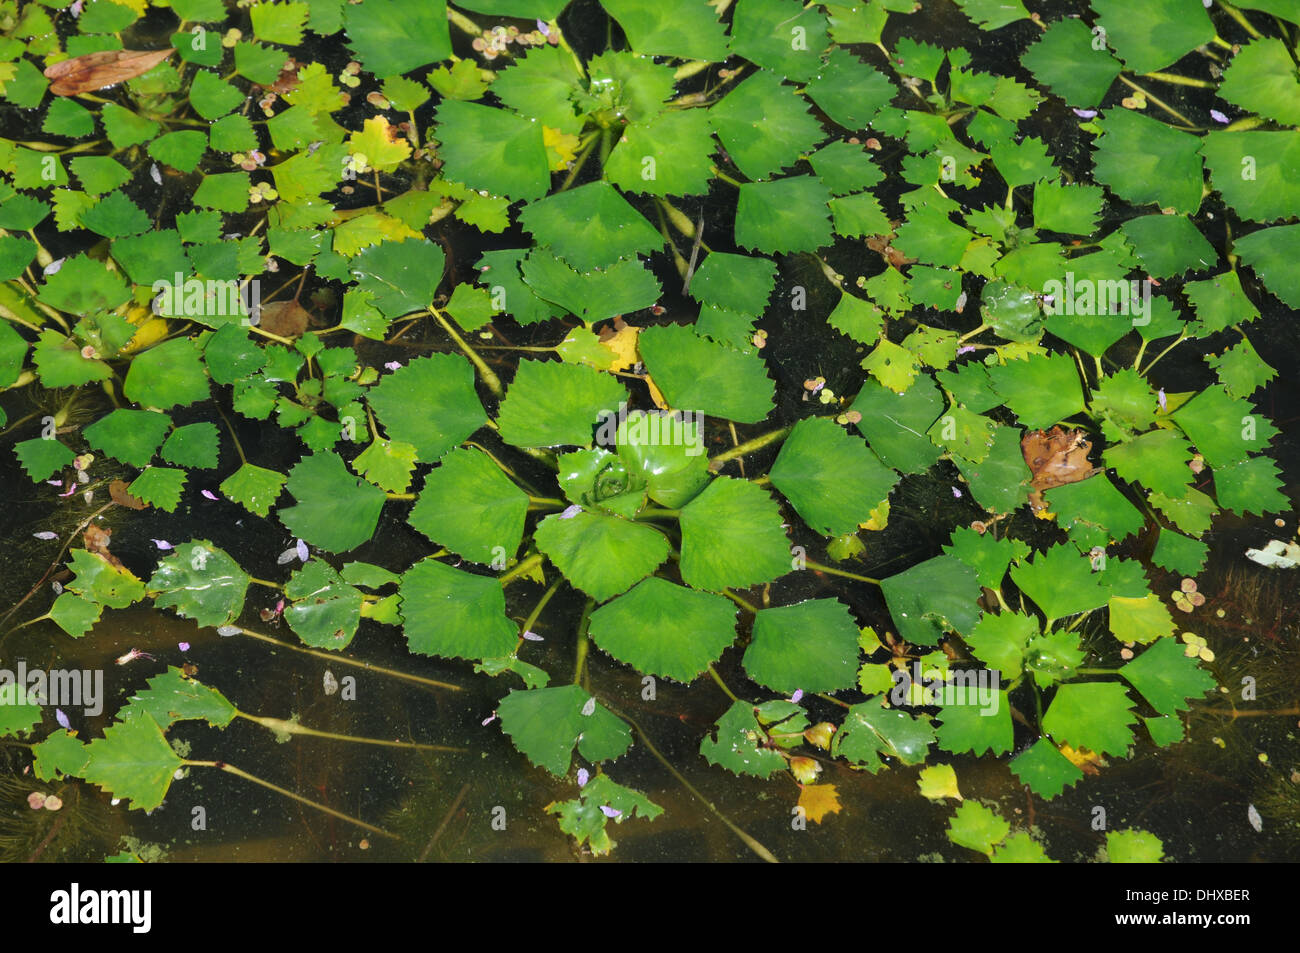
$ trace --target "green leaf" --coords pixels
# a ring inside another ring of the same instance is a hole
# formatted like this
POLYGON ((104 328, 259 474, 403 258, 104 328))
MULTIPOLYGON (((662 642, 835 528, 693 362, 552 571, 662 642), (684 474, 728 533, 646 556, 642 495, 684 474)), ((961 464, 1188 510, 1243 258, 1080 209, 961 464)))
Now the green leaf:
MULTIPOLYGON (((1194 397, 1171 416, 1212 467, 1223 467, 1245 460, 1251 452, 1263 450, 1278 432, 1266 417, 1258 413, 1249 401, 1231 397, 1221 385, 1212 385, 1194 397)), ((1182 496, 1181 490, 1169 491, 1153 486, 1158 491, 1172 497, 1182 496)))
MULTIPOLYGON (((1097 186, 1041 182, 1034 188, 1033 205, 1034 224, 1038 228, 1067 234, 1090 235, 1095 231, 1097 217, 1101 210, 1104 198, 1103 189, 1097 186)), ((1081 25, 1079 21, 1067 20, 1060 22, 1081 25)))
POLYGON ((498 312, 492 303, 492 298, 488 291, 466 283, 457 285, 444 309, 464 330, 476 330, 489 321, 498 312))
POLYGON ((833 141, 809 157, 813 170, 834 195, 844 195, 877 185, 884 177, 884 172, 860 146, 843 141, 833 141))
MULTIPOLYGON (((1289 225, 1258 230, 1235 240, 1233 244, 1233 251, 1256 272, 1270 291, 1284 303, 1294 309, 1300 308, 1300 273, 1292 266, 1300 252, 1300 225, 1289 225)), ((1255 309, 1244 298, 1231 313, 1238 313, 1246 308, 1248 314, 1255 309)), ((1198 305, 1198 317, 1202 313, 1198 305)), ((1202 316, 1203 323, 1208 318, 1202 316)))
POLYGON ((208 469, 215 468, 219 461, 219 432, 214 424, 207 422, 200 422, 176 428, 169 436, 160 450, 161 458, 167 462, 189 468, 208 469))
POLYGON ((1160 863, 1163 859, 1163 844, 1156 835, 1141 830, 1107 831, 1107 857, 1110 863, 1160 863))
POLYGON ((152 466, 145 469, 128 487, 128 492, 142 501, 168 512, 174 512, 179 503, 187 475, 185 470, 152 466))
POLYGON ((49 611, 49 617, 67 633, 74 638, 79 638, 89 631, 99 619, 103 609, 99 604, 87 600, 71 592, 65 591, 56 598, 49 611))
POLYGON ((737 775, 751 775, 764 778, 786 767, 787 762, 780 754, 768 747, 759 747, 758 741, 763 731, 752 704, 737 699, 717 722, 712 732, 706 734, 701 742, 700 752, 710 764, 725 768, 737 775))
POLYGON ((1093 34, 1081 20, 1066 18, 1052 24, 1037 43, 1028 49, 1021 59, 1022 65, 1032 73, 1037 80, 1072 105, 1090 107, 1098 106, 1121 70, 1121 65, 1105 48, 1099 51, 1093 48, 1093 34))
POLYGON ((816 76, 805 86, 804 93, 834 121, 847 129, 856 130, 866 128, 897 94, 897 89, 887 76, 841 47, 831 49, 827 62, 819 67, 816 76))
POLYGON ((956 0, 957 4, 967 16, 983 30, 989 31, 996 30, 1012 22, 1028 18, 1029 14, 1019 0, 956 0))
POLYGON ((952 842, 992 857, 994 846, 1002 842, 1010 831, 1010 824, 998 814, 977 801, 964 801, 951 819, 946 834, 952 842))
POLYGON ((659 282, 638 258, 618 262, 606 269, 580 273, 545 250, 532 250, 521 266, 522 278, 534 296, 555 304, 580 317, 589 324, 651 306, 657 301, 661 290, 659 282))
POLYGON ((1160 714, 1172 716, 1190 707, 1186 699, 1200 698, 1217 686, 1215 680, 1200 667, 1197 660, 1186 656, 1180 644, 1171 638, 1161 638, 1136 658, 1121 667, 1120 673, 1160 714))
POLYGON ((203 69, 196 69, 189 91, 190 102, 197 114, 206 120, 215 120, 231 112, 245 99, 244 95, 232 85, 220 79, 215 72, 203 69))
POLYGON ((498 422, 502 439, 518 447, 544 447, 565 445, 586 446, 591 444, 593 431, 602 413, 614 413, 616 408, 627 399, 626 390, 614 377, 583 365, 526 360, 521 362, 500 408, 498 422))
POLYGON ((192 619, 202 627, 218 627, 233 623, 242 612, 250 577, 226 552, 204 538, 177 545, 174 554, 161 560, 148 585, 158 608, 173 608, 183 618, 192 619))
POLYGON ((1105 465, 1113 467, 1121 478, 1134 482, 1140 482, 1148 488, 1167 496, 1176 497, 1182 495, 1192 475, 1187 463, 1191 460, 1191 453, 1186 442, 1172 430, 1158 429, 1141 435, 1128 442, 1106 448, 1104 455, 1105 465))
POLYGON ((466 559, 485 564, 515 556, 521 542, 529 503, 528 496, 482 451, 470 448, 452 450, 427 477, 418 501, 407 518, 408 523, 437 544, 444 546, 466 559))
POLYGON ((1172 207, 1176 212, 1194 214, 1199 209, 1203 184, 1200 139, 1130 110, 1112 107, 1099 122, 1105 133, 1097 142, 1094 176, 1100 182, 1108 186, 1120 197, 1136 205, 1156 202, 1161 208, 1172 207))
POLYGON ((248 207, 250 180, 247 172, 215 173, 205 174, 202 181, 193 196, 193 201, 196 206, 210 208, 225 212, 237 213, 245 211, 248 207))
POLYGON ((1084 748, 1102 755, 1125 755, 1134 739, 1131 726, 1138 720, 1132 711, 1132 702, 1122 685, 1112 682, 1067 683, 1059 687, 1043 718, 1043 727, 1056 741, 1066 743, 1075 749, 1084 748))
POLYGON ((376 437, 363 452, 352 461, 353 469, 368 480, 389 492, 401 493, 406 491, 416 464, 417 454, 415 446, 399 441, 390 441, 376 437))
POLYGON ((358 628, 362 613, 363 595, 359 590, 342 580, 337 571, 320 559, 312 559, 293 574, 283 591, 291 602, 284 610, 285 620, 302 641, 309 646, 331 650, 342 650, 349 645, 358 628))
POLYGON ((1259 456, 1240 461, 1229 466, 1217 468, 1214 472, 1215 491, 1219 504, 1224 508, 1243 514, 1286 513, 1290 508, 1288 497, 1282 490, 1283 484, 1277 465, 1267 457, 1259 456))
POLYGON ((780 509, 767 490, 745 480, 721 477, 716 479, 681 510, 679 519, 682 535, 680 569, 683 581, 694 588, 719 592, 728 587, 743 589, 775 579, 792 570, 789 542, 783 529, 780 509))
POLYGON ((534 537, 537 547, 573 584, 598 602, 602 602, 624 591, 654 571, 668 556, 671 547, 664 535, 651 527, 614 516, 596 514, 583 511, 567 517, 563 514, 553 514, 539 523, 534 537))
POLYGON ((836 598, 809 599, 786 607, 762 609, 755 614, 751 642, 744 655, 743 665, 752 680, 775 691, 791 694, 799 688, 806 692, 832 692, 855 687, 859 660, 858 627, 847 607, 836 598))
POLYGON ((957 558, 976 571, 980 585, 995 589, 999 588, 1010 564, 1020 561, 1030 554, 1029 545, 1020 540, 1004 537, 995 539, 991 534, 981 534, 975 529, 963 527, 953 531, 950 544, 944 546, 944 552, 957 558))
POLYGON ((969 632, 979 619, 978 600, 981 594, 975 571, 953 556, 944 555, 931 558, 881 581, 881 590, 901 638, 918 645, 936 645, 947 629, 963 634, 969 632))
POLYGON ((129 707, 121 712, 121 719, 105 730, 103 737, 95 739, 86 748, 87 761, 82 776, 114 797, 129 800, 132 809, 151 811, 161 805, 175 773, 182 766, 182 761, 165 739, 157 722, 147 710, 129 707))
POLYGON ((280 3, 263 2, 255 5, 249 11, 254 33, 260 40, 292 46, 301 43, 309 9, 308 4, 300 2, 280 3))
POLYGON ((355 479, 336 455, 325 453, 305 456, 290 472, 286 486, 296 501, 296 505, 279 510, 279 518, 289 531, 313 545, 332 552, 346 552, 369 540, 373 533, 386 498, 385 492, 374 485, 355 479))
POLYGON ((52 781, 64 776, 81 777, 87 760, 84 745, 65 730, 60 729, 48 735, 41 743, 33 745, 31 750, 35 760, 33 772, 38 779, 52 781))
POLYGON ((880 462, 870 450, 828 419, 815 417, 799 421, 787 438, 770 472, 771 481, 813 530, 824 535, 837 536, 855 531, 860 524, 869 520, 872 512, 890 493, 899 478, 880 462))
POLYGON ((875 774, 883 765, 882 756, 897 758, 902 765, 913 765, 923 763, 935 738, 935 733, 928 718, 918 718, 896 708, 886 708, 884 696, 853 706, 848 710, 843 723, 833 736, 831 748, 832 756, 841 756, 875 774))
POLYGON ((231 153, 254 149, 259 145, 258 139, 250 121, 244 115, 234 114, 213 122, 208 130, 211 147, 214 151, 231 153))
POLYGON ((1262 38, 1241 48, 1227 68, 1217 94, 1223 99, 1244 109, 1278 121, 1286 126, 1300 123, 1300 85, 1293 60, 1284 43, 1274 38, 1262 38))
POLYGON ((1031 475, 1021 452, 1021 433, 1017 428, 998 427, 994 434, 989 455, 977 465, 957 458, 955 462, 963 477, 970 486, 971 494, 980 505, 989 510, 1000 513, 1010 512, 1025 501, 1025 486, 1031 475))
POLYGON ((698 195, 707 192, 712 174, 711 154, 715 149, 708 113, 703 110, 682 110, 662 113, 644 122, 627 125, 605 164, 604 173, 607 179, 624 191, 663 197, 671 195, 698 195))
POLYGON ((132 467, 142 468, 149 463, 171 426, 171 421, 166 415, 149 411, 117 408, 85 429, 83 433, 89 445, 132 467))
POLYGON ((663 246, 663 237, 608 183, 598 181, 527 204, 520 215, 520 223, 533 235, 540 246, 549 248, 580 272, 609 266, 619 260, 657 251, 663 246))
POLYGON ((1027 428, 1044 429, 1083 410, 1085 405, 1076 365, 1067 354, 1054 353, 1046 355, 1036 353, 1025 360, 1016 360, 988 368, 994 390, 1027 428))
POLYGON ((898 232, 893 244, 908 257, 913 257, 924 263, 948 267, 957 267, 974 236, 967 230, 949 220, 945 211, 937 206, 926 204, 914 210, 898 232))
POLYGON ((1048 857, 1043 847, 1026 831, 1017 831, 1008 837, 994 852, 990 859, 990 863, 1058 863, 1048 857))
POLYGON ((710 123, 738 168, 750 179, 762 179, 784 167, 793 165, 801 155, 812 150, 825 136, 820 124, 808 113, 806 103, 789 87, 782 84, 780 75, 761 69, 741 82, 717 104, 708 110, 710 123))
POLYGON ((559 825, 564 832, 576 837, 578 844, 589 843, 593 855, 607 854, 616 845, 606 832, 609 819, 602 809, 611 808, 615 815, 615 823, 620 824, 634 816, 652 820, 663 813, 663 809, 638 792, 613 782, 607 774, 602 773, 588 782, 582 789, 580 799, 546 805, 546 812, 560 815, 559 825))
POLYGON ((631 744, 630 728, 577 684, 512 692, 502 700, 497 710, 502 722, 502 728, 517 748, 534 764, 559 777, 568 773, 575 745, 583 757, 591 762, 619 758, 631 744))
POLYGON ((50 104, 41 128, 49 134, 76 138, 88 137, 95 129, 93 113, 78 104, 74 100, 63 97, 56 97, 50 104))
POLYGON ((1276 377, 1277 371, 1260 357, 1249 339, 1243 334, 1242 339, 1219 355, 1206 355, 1206 361, 1214 369, 1229 395, 1235 398, 1249 397, 1261 386, 1276 377))
POLYGON ((831 198, 829 191, 816 176, 792 176, 772 182, 747 183, 740 185, 735 224, 736 245, 770 253, 811 252, 832 242, 832 234, 828 203, 831 198))
MULTIPOLYGON (((1204 567, 1209 551, 1208 545, 1198 540, 1191 539, 1167 528, 1161 528, 1151 562, 1161 567, 1188 576, 1194 576, 1204 567)), ((1233 508, 1224 503, 1226 508, 1233 508)))
MULTIPOLYGON (((1031 639, 1039 634, 1039 626, 1035 619, 1014 612, 1003 612, 997 615, 984 613, 965 639, 972 652, 990 668, 998 670, 1004 678, 1014 679, 1021 673, 1025 649, 1031 639)), ((990 587, 997 588, 997 583, 990 587)))
POLYGON ((474 389, 473 369, 462 356, 454 354, 433 354, 415 360, 383 378, 379 385, 370 391, 368 400, 391 439, 411 444, 416 448, 421 462, 432 462, 462 442, 488 420, 474 389))
POLYGON ((623 29, 631 48, 645 55, 667 56, 711 62, 725 60, 728 54, 725 29, 718 19, 718 14, 706 2, 689 2, 668 6, 636 0, 602 0, 602 5, 623 29))
POLYGON ((903 473, 916 473, 927 470, 943 452, 924 435, 943 410, 943 399, 938 388, 928 377, 899 394, 872 381, 865 382, 851 408, 863 416, 856 426, 862 432, 871 448, 885 464, 903 473))
POLYGON ((1057 544, 1011 569, 1012 580, 1044 613, 1050 621, 1105 605, 1110 595, 1093 573, 1089 559, 1079 554, 1076 548, 1068 544, 1057 544))
POLYGON ((1148 274, 1153 277, 1164 278, 1179 276, 1189 270, 1204 270, 1213 267, 1219 258, 1216 251, 1186 216, 1149 215, 1127 221, 1121 228, 1121 232, 1133 247, 1148 274))
POLYGON ((225 495, 259 516, 266 517, 278 498, 286 479, 283 474, 245 462, 238 470, 221 483, 220 490, 225 495))
POLYGON ((371 293, 374 306, 388 318, 396 318, 412 312, 425 310, 433 301, 445 267, 445 254, 439 245, 426 241, 388 242, 362 250, 352 261, 350 270, 358 280, 357 289, 371 293))
POLYGON ((1291 131, 1212 132, 1204 139, 1201 150, 1211 174, 1211 181, 1229 206, 1242 218, 1261 222, 1300 216, 1300 191, 1292 172, 1300 162, 1300 132, 1291 131))
MULTIPOLYGON (((129 290, 118 274, 109 271, 104 263, 79 254, 66 260, 58 272, 50 276, 39 290, 37 296, 42 303, 73 314, 83 314, 116 309, 130 298, 129 290)), ((47 381, 46 386, 54 387, 65 386, 73 382, 58 383, 47 381)), ((42 344, 46 340, 43 333, 42 344)), ((90 379, 102 379, 98 376, 90 379)))
POLYGON ((716 661, 735 639, 736 607, 724 597, 685 588, 652 576, 591 614, 589 633, 595 644, 618 660, 632 666, 639 672, 683 682, 691 682, 716 661))
MULTIPOLYGON (((681 507, 695 497, 711 479, 708 469, 708 461, 703 452, 703 422, 690 423, 683 421, 679 424, 671 417, 634 411, 618 423, 614 436, 619 457, 626 466, 633 481, 643 482, 650 498, 666 507, 674 508, 681 507)), ((607 427, 615 418, 607 418, 598 432, 598 442, 607 445, 607 427)))
POLYGON ((195 342, 190 338, 173 338, 136 355, 132 361, 123 388, 127 398, 146 406, 165 410, 177 406, 184 406, 206 399, 209 394, 209 382, 195 342))
POLYGON ((410 650, 417 654, 472 659, 504 657, 512 653, 518 636, 518 629, 506 616, 503 590, 495 578, 477 575, 445 565, 427 557, 408 569, 401 581, 402 612, 405 622, 404 629, 410 650))
POLYGON ((1143 528, 1146 522, 1140 511, 1102 475, 1098 474, 1091 478, 1050 489, 1047 498, 1050 511, 1057 514, 1057 523, 1068 530, 1078 524, 1084 524, 1104 530, 1108 540, 1119 541, 1143 528))
POLYGON ((1123 0, 1092 0, 1091 5, 1098 15, 1098 23, 1106 32, 1106 40, 1130 69, 1137 74, 1149 73, 1173 63, 1195 48, 1208 43, 1216 37, 1215 29, 1205 9, 1180 0, 1152 0, 1137 7, 1123 0))
POLYGON ((238 710, 221 692, 184 676, 182 669, 170 665, 166 672, 149 679, 146 689, 136 692, 130 699, 130 709, 148 713, 160 727, 165 729, 178 721, 203 720, 213 727, 224 728, 237 716, 238 710))
POLYGON ((14 450, 21 465, 33 482, 46 480, 65 467, 72 465, 75 456, 72 450, 56 439, 47 439, 38 437, 16 443, 14 450))
POLYGON ((738 9, 733 19, 731 45, 734 53, 784 76, 803 81, 810 79, 821 65, 819 55, 829 44, 824 15, 816 9, 804 8, 795 0, 752 0, 738 9))
POLYGON ((367 70, 382 78, 409 72, 419 67, 446 59, 452 54, 445 0, 368 0, 363 6, 345 6, 344 20, 351 51, 367 70))
POLYGON ((1036 795, 1047 800, 1055 798, 1067 787, 1072 786, 1084 777, 1083 772, 1067 758, 1047 738, 1040 738, 1032 747, 1010 762, 1011 772, 1036 795))
POLYGON ((131 173, 113 158, 106 156, 84 156, 71 159, 71 166, 74 173, 81 182, 83 190, 90 195, 98 196, 119 188, 131 180, 131 173))
POLYGON ((512 115, 502 110, 453 100, 445 100, 438 106, 436 134, 440 142, 439 155, 443 159, 445 176, 475 189, 482 189, 514 199, 537 199, 546 193, 551 183, 541 124, 512 115))
POLYGON ((693 276, 690 288, 691 297, 705 305, 756 315, 764 313, 776 282, 776 264, 771 259, 718 252, 713 252, 706 257, 693 276))
POLYGON ((115 103, 110 102, 103 105, 100 115, 106 134, 115 149, 124 149, 130 146, 146 142, 157 134, 160 128, 157 122, 139 115, 115 103))
POLYGON ((639 337, 639 350, 648 371, 670 405, 674 408, 721 417, 741 423, 758 423, 771 412, 774 387, 766 372, 766 367, 759 354, 742 352, 700 336, 687 326, 665 325, 643 329, 639 337))
POLYGON ((1173 634, 1176 625, 1168 609, 1157 595, 1149 593, 1139 598, 1112 596, 1109 601, 1109 629, 1116 638, 1127 643, 1147 644, 1173 634))

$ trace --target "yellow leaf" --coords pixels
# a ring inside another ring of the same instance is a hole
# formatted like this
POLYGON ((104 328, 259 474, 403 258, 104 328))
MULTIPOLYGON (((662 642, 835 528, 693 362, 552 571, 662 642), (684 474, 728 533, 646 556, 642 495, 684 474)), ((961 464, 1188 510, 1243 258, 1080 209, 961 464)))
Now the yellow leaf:
POLYGON ((411 147, 409 142, 396 127, 392 126, 384 116, 364 120, 362 132, 353 132, 348 143, 351 153, 364 155, 368 167, 381 171, 391 171, 411 155, 411 147))
POLYGON ((543 126, 544 145, 548 155, 550 171, 559 171, 565 169, 571 161, 575 159, 580 140, 576 135, 567 134, 548 126, 543 126))
POLYGON ((954 798, 960 801, 963 797, 958 789, 955 772, 951 765, 941 764, 926 767, 919 773, 918 786, 922 795, 931 800, 942 800, 946 798, 954 798))
MULTIPOLYGON (((1066 744, 1062 744, 1059 750, 1066 758, 1079 768, 1087 770, 1090 766, 1099 765, 1105 766, 1106 763, 1101 756, 1084 748, 1074 749, 1066 744)), ((1089 773, 1096 773, 1095 768, 1089 773)))
POLYGON ((866 522, 859 524, 861 529, 872 531, 880 531, 885 529, 888 523, 890 508, 889 498, 887 498, 870 511, 869 518, 866 522))
POLYGON ((608 369, 614 372, 624 371, 634 366, 640 360, 637 347, 640 328, 622 323, 618 330, 602 332, 601 343, 615 355, 615 359, 608 369))
POLYGON ((803 810, 805 815, 808 819, 820 824, 822 820, 827 814, 837 813, 843 808, 838 799, 836 787, 832 784, 823 784, 802 786, 798 804, 803 810))
POLYGON ((421 233, 412 229, 399 220, 380 212, 368 212, 344 222, 336 227, 334 233, 333 249, 340 254, 350 258, 366 247, 378 244, 386 240, 403 241, 409 238, 421 238, 421 233))

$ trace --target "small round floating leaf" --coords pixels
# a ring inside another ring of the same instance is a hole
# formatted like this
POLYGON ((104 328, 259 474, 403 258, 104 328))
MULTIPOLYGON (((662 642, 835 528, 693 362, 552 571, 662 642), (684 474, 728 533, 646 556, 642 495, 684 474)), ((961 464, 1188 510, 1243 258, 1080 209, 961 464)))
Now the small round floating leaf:
POLYGON ((847 607, 837 599, 810 599, 790 606, 760 610, 755 616, 751 642, 744 655, 743 664, 750 677, 759 684, 778 692, 832 692, 855 687, 859 656, 858 638, 859 630, 847 607))

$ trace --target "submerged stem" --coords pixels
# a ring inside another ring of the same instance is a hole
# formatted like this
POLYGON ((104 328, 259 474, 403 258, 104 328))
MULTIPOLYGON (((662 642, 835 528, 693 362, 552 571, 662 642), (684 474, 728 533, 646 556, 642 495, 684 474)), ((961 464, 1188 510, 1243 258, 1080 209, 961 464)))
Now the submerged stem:
POLYGON ((810 559, 804 559, 805 566, 810 569, 879 586, 881 582, 879 579, 839 569, 822 564, 810 559))
POLYGON ((504 392, 499 378, 487 365, 483 360, 463 339, 448 320, 431 304, 427 309, 430 314, 434 316, 461 350, 475 366, 484 383, 495 396, 501 397, 504 392))
POLYGON ((275 646, 309 655, 329 661, 364 669, 371 672, 433 687, 455 691, 463 690, 461 686, 424 677, 350 658, 341 654, 324 652, 282 641, 271 636, 240 627, 239 633, 275 646))
POLYGON ((756 437, 710 458, 709 465, 710 470, 716 472, 728 461, 743 457, 774 442, 781 440, 793 429, 793 425, 789 425, 756 437))
POLYGON ((257 716, 237 711, 237 716, 260 725, 277 734, 300 735, 356 743, 407 749, 463 753, 466 749, 458 747, 363 737, 318 730, 289 720, 266 716, 257 716))

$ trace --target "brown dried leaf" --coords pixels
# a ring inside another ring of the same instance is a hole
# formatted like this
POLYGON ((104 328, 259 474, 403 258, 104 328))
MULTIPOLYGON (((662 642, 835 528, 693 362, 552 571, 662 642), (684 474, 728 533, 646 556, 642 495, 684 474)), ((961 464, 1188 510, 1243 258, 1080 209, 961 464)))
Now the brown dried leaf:
POLYGON ((827 814, 838 813, 842 807, 838 799, 837 790, 834 784, 828 784, 806 785, 802 786, 798 804, 804 811, 806 817, 813 822, 820 824, 822 820, 827 814))
POLYGON ((116 568, 125 569, 124 565, 109 551, 112 530, 89 524, 84 533, 84 545, 88 552, 100 554, 104 559, 116 568))
POLYGON ((295 300, 267 302, 261 305, 259 325, 263 330, 288 338, 296 338, 304 333, 308 325, 309 313, 295 300))
POLYGON ((116 504, 135 510, 142 510, 148 507, 145 503, 128 492, 128 484, 122 479, 111 481, 109 488, 110 496, 116 504))
POLYGON ((59 96, 73 96, 97 90, 133 79, 149 71, 174 53, 174 49, 147 51, 118 50, 93 52, 54 64, 44 70, 45 77, 51 80, 50 93, 59 96))

